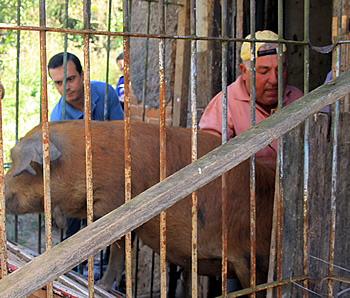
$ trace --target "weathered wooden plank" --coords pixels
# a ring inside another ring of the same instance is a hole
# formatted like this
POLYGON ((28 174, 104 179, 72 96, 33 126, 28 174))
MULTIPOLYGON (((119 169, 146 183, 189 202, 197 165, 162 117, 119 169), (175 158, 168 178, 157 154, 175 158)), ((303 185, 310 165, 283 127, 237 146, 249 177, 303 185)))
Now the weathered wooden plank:
POLYGON ((0 281, 0 293, 1 297, 23 296, 28 295, 64 273, 107 246, 122 236, 146 222, 181 199, 224 173, 266 146, 274 140, 293 128, 319 110, 335 101, 339 98, 350 92, 350 72, 347 72, 308 94, 296 102, 284 108, 256 126, 243 133, 216 149, 136 197, 126 204, 108 214, 40 256, 0 281))
MULTIPOLYGON (((310 136, 309 203, 309 228, 308 275, 314 280, 320 280, 328 275, 329 240, 330 230, 331 187, 332 181, 331 171, 332 157, 332 136, 330 115, 322 113, 310 119, 310 136)), ((303 127, 298 127, 284 137, 286 151, 284 169, 284 211, 283 234, 283 278, 301 275, 303 271, 302 265, 303 251, 303 204, 302 200, 303 180, 303 131, 303 127)), ((350 122, 350 113, 341 113, 339 124, 339 139, 336 208, 335 265, 348 269, 350 265, 349 232, 350 228, 350 202, 348 198, 350 191, 350 182, 348 176, 350 165, 350 133, 348 129, 350 122)), ((283 294, 292 297, 302 297, 302 289, 291 284, 283 287, 283 294)), ((315 284, 310 283, 308 288, 317 293, 327 293, 327 281, 315 284)), ((349 286, 345 283, 334 281, 334 293, 338 293, 349 286)), ((336 267, 333 275, 349 278, 350 272, 336 267)))

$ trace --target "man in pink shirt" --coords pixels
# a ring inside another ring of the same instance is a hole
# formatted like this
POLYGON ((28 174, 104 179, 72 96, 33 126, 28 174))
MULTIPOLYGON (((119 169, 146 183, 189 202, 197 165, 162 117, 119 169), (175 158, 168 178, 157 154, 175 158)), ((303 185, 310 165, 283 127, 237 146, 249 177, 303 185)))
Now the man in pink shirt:
MULTIPOLYGON (((256 42, 256 124, 268 117, 277 109, 278 99, 278 47, 277 43, 272 43, 256 42)), ((242 62, 240 65, 241 74, 234 83, 228 86, 227 93, 227 128, 228 140, 250 128, 250 80, 251 76, 250 71, 250 42, 243 42, 241 50, 241 56, 242 62)), ((210 101, 199 123, 200 129, 216 135, 221 136, 222 126, 222 91, 210 101)), ((304 95, 298 88, 286 84, 287 78, 286 53, 283 57, 283 106, 287 105, 304 95)), ((277 140, 267 147, 258 152, 255 156, 260 157, 276 158, 277 152, 277 140)), ((263 40, 278 40, 278 35, 271 31, 266 30, 256 32, 256 39, 263 40)), ((287 51, 285 45, 283 45, 283 52, 287 51)), ((246 39, 251 38, 249 34, 246 39)))

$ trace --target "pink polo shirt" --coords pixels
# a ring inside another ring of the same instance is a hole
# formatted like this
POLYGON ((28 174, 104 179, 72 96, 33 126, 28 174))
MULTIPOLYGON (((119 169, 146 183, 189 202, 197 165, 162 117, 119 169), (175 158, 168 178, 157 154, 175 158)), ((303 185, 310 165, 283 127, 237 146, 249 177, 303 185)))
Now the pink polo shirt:
MULTIPOLYGON (((250 96, 247 91, 241 76, 239 76, 235 82, 228 86, 227 93, 227 128, 228 140, 250 128, 250 96)), ((199 127, 200 129, 216 135, 221 136, 222 126, 222 92, 220 92, 212 99, 205 110, 199 123, 199 127)), ((287 85, 284 91, 283 106, 285 106, 293 102, 304 95, 298 88, 288 85, 287 85)), ((277 141, 274 141, 273 143, 261 150, 255 155, 258 157, 276 157, 277 153, 277 141)), ((256 124, 270 116, 256 101, 256 124)))

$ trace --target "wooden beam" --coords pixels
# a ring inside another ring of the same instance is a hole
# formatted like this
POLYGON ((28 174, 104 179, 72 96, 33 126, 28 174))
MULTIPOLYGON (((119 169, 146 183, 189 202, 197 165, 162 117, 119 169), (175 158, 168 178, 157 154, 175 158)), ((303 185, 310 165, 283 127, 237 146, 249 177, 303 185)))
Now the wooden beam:
MULTIPOLYGON (((179 126, 186 127, 187 121, 187 110, 189 90, 190 59, 190 41, 182 40, 176 40, 176 56, 174 90, 173 117, 173 126, 179 126)), ((178 35, 186 36, 190 34, 190 0, 183 0, 183 6, 179 7, 178 20, 178 35)))
POLYGON ((139 195, 119 208, 113 211, 36 258, 32 261, 0 281, 0 297, 18 297, 27 296, 101 250, 127 233, 135 229, 171 206, 194 191, 220 176, 301 123, 306 119, 328 105, 334 103, 337 99, 350 93, 350 70, 342 75, 314 90, 297 101, 279 111, 270 117, 194 162, 139 195))

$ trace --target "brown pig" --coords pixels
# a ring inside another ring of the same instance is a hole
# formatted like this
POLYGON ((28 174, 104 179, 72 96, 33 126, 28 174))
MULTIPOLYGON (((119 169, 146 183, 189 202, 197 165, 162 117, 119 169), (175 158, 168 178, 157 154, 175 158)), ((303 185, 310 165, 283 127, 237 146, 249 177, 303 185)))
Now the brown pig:
MULTIPOLYGON (((51 195, 52 199, 52 208, 58 208, 69 217, 86 217, 85 145, 84 122, 79 120, 50 122, 51 195)), ((120 121, 101 122, 92 121, 93 179, 93 197, 94 215, 102 216, 124 203, 124 123, 120 121)), ((29 132, 11 151, 12 165, 5 177, 6 212, 17 214, 43 212, 42 156, 41 125, 29 132)), ((227 209, 228 245, 228 276, 237 276, 243 287, 249 287, 250 266, 249 203, 249 162, 245 161, 227 173, 228 195, 227 209)), ((219 276, 221 272, 221 179, 219 178, 198 190, 198 274, 219 276)), ((134 197, 159 181, 160 172, 159 165, 159 126, 137 122, 131 124, 131 154, 132 196, 134 197)), ((274 172, 257 162, 256 167, 256 249, 257 283, 266 282, 268 262, 274 187, 274 172)), ((186 269, 191 269, 191 197, 186 197, 167 210, 167 257, 170 262, 186 269)), ((191 130, 177 127, 166 127, 166 171, 169 176, 191 162, 191 130)), ((140 227, 135 231, 146 245, 159 252, 159 215, 140 227)), ((221 138, 199 131, 198 136, 198 158, 221 144, 221 138)))

